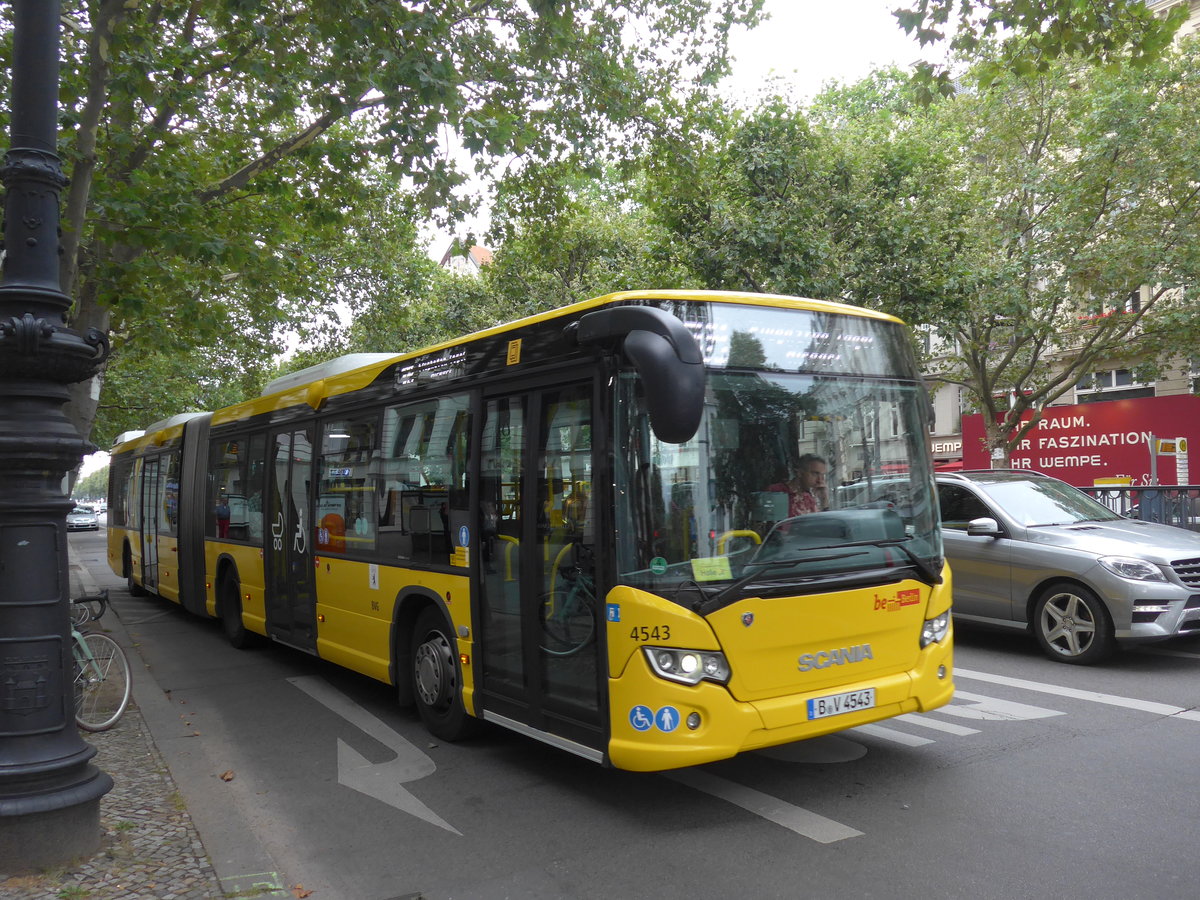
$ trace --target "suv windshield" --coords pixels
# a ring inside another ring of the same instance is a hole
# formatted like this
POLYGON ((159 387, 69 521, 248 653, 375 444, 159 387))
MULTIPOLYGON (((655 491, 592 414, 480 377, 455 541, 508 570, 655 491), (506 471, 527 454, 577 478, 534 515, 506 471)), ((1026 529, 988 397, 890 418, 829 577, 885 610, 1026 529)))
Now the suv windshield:
POLYGON ((751 586, 757 594, 828 589, 828 580, 880 576, 880 570, 906 566, 924 580, 937 580, 942 554, 931 475, 925 450, 924 390, 919 384, 877 377, 710 369, 704 417, 695 438, 683 445, 661 443, 651 433, 637 377, 625 373, 618 383, 616 442, 618 580, 675 596, 682 587, 712 600, 736 599, 739 588, 751 586))
POLYGON ((1087 521, 1119 521, 1121 517, 1077 489, 1063 482, 1049 478, 1031 478, 1017 480, 1009 479, 977 482, 978 486, 1007 514, 1023 526, 1030 527, 1064 524, 1087 521))

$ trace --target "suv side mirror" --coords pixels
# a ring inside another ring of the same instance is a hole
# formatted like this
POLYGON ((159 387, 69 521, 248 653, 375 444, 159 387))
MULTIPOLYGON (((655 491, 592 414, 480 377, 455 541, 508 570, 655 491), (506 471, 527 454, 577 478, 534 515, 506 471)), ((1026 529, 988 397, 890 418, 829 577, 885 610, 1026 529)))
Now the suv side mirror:
POLYGON ((998 523, 994 518, 986 517, 982 517, 970 521, 967 525, 966 533, 970 536, 999 537, 1003 534, 998 523))

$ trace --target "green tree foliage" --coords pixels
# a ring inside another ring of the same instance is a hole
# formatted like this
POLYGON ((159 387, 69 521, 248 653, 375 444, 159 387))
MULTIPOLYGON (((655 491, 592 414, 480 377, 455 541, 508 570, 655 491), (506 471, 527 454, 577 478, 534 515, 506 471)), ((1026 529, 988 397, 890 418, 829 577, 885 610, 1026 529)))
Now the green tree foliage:
POLYGON ((85 498, 103 498, 107 497, 108 467, 103 467, 80 479, 75 483, 73 491, 74 496, 85 498))
MULTIPOLYGON (((117 357, 206 345, 224 360, 251 346, 267 352, 283 327, 317 321, 357 285, 379 284, 395 273, 396 263, 372 275, 372 249, 383 235, 401 257, 413 258, 411 221, 433 209, 459 210, 462 178, 441 142, 450 133, 489 170, 497 158, 586 161, 635 149, 664 98, 710 83, 725 70, 725 39, 731 23, 755 21, 760 0, 443 0, 420 4, 375 0, 289 2, 68 0, 64 5, 63 105, 67 124, 61 147, 72 181, 65 199, 62 283, 76 301, 72 326, 111 331, 117 357)), ((76 390, 73 414, 87 435, 96 410, 86 385, 76 390)), ((136 407, 141 401, 116 397, 114 378, 101 394, 106 408, 136 407)), ((10 7, 4 6, 0 37, 11 47, 10 7)))
POLYGON ((785 293, 868 305, 920 322, 956 299, 949 286, 955 283, 966 212, 958 198, 943 191, 953 149, 932 124, 898 72, 883 72, 851 87, 829 89, 807 112, 778 97, 749 112, 710 107, 689 121, 689 130, 656 145, 646 202, 673 237, 680 261, 696 272, 706 287, 785 293))
MULTIPOLYGON (((1083 58, 1102 65, 1130 62, 1137 67, 1151 62, 1169 46, 1181 23, 1187 19, 1188 3, 1179 3, 1161 18, 1144 0, 916 0, 911 7, 896 9, 894 14, 903 29, 925 45, 947 42, 950 50, 968 57, 977 56, 985 45, 998 45, 1000 51, 976 70, 976 81, 984 87, 1005 70, 1018 74, 1047 73, 1056 60, 1065 57, 1083 58)), ((953 88, 948 70, 923 61, 917 65, 917 84, 926 100, 934 93, 949 94, 953 88)))
POLYGON ((769 291, 843 300, 892 312, 945 338, 938 370, 946 381, 962 384, 990 424, 989 446, 1006 450, 1022 439, 1019 417, 1062 398, 1089 372, 1136 358, 1144 375, 1195 345, 1200 325, 1195 287, 1200 263, 1200 134, 1194 125, 1200 111, 1197 50, 1193 47, 1135 67, 1104 67, 1064 61, 1027 76, 987 66, 988 90, 968 78, 957 97, 928 105, 894 73, 880 73, 860 84, 830 89, 805 112, 779 99, 747 112, 707 108, 686 123, 690 130, 656 146, 647 201, 675 239, 681 258, 708 286, 769 291))
POLYGON ((489 242, 497 247, 493 261, 476 275, 462 275, 432 267, 411 290, 378 297, 357 316, 342 340, 303 360, 305 364, 341 352, 417 349, 501 323, 615 291, 653 287, 698 286, 696 278, 670 258, 670 235, 652 222, 614 172, 604 172, 596 179, 569 166, 543 166, 507 179, 501 185, 489 242))
POLYGON ((1067 394, 1085 375, 1116 362, 1140 358, 1143 375, 1151 376, 1172 354, 1193 351, 1200 331, 1196 284, 1200 281, 1200 136, 1195 126, 1200 107, 1197 47, 1192 43, 1184 53, 1170 53, 1145 67, 1117 69, 1058 64, 1039 76, 1001 75, 986 92, 968 92, 936 107, 938 122, 963 146, 947 186, 972 209, 963 269, 973 277, 960 283, 963 301, 956 311, 933 320, 954 344, 943 363, 945 379, 964 385, 987 423, 989 447, 1009 452, 1040 418, 1045 406, 1067 394), (1018 425, 1021 414, 1034 411, 1029 423, 1018 425))

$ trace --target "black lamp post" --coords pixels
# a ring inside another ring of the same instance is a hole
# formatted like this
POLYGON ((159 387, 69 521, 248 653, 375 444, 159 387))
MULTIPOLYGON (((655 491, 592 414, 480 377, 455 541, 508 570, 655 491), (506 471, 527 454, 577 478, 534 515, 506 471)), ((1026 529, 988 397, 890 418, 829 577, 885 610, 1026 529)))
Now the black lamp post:
POLYGON ((56 149, 59 48, 59 0, 14 0, 11 141, 0 174, 5 189, 3 273, 0 277, 0 870, 8 873, 52 866, 94 851, 100 842, 99 800, 112 786, 112 779, 89 763, 96 750, 82 740, 74 723, 73 666, 68 610, 69 587, 65 516, 72 503, 61 491, 64 477, 91 448, 63 413, 69 386, 92 376, 108 352, 105 336, 93 330, 85 339, 64 326, 70 302, 59 282, 59 198, 66 181, 56 149))

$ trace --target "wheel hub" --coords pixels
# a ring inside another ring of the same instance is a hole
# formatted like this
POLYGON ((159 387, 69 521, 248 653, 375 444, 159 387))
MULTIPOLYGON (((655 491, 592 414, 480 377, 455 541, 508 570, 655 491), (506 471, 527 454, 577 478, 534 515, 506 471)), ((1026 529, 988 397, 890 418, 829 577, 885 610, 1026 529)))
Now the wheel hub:
POLYGON ((449 650, 436 634, 417 648, 415 660, 415 676, 416 688, 423 702, 429 706, 437 706, 443 702, 449 682, 449 650))

